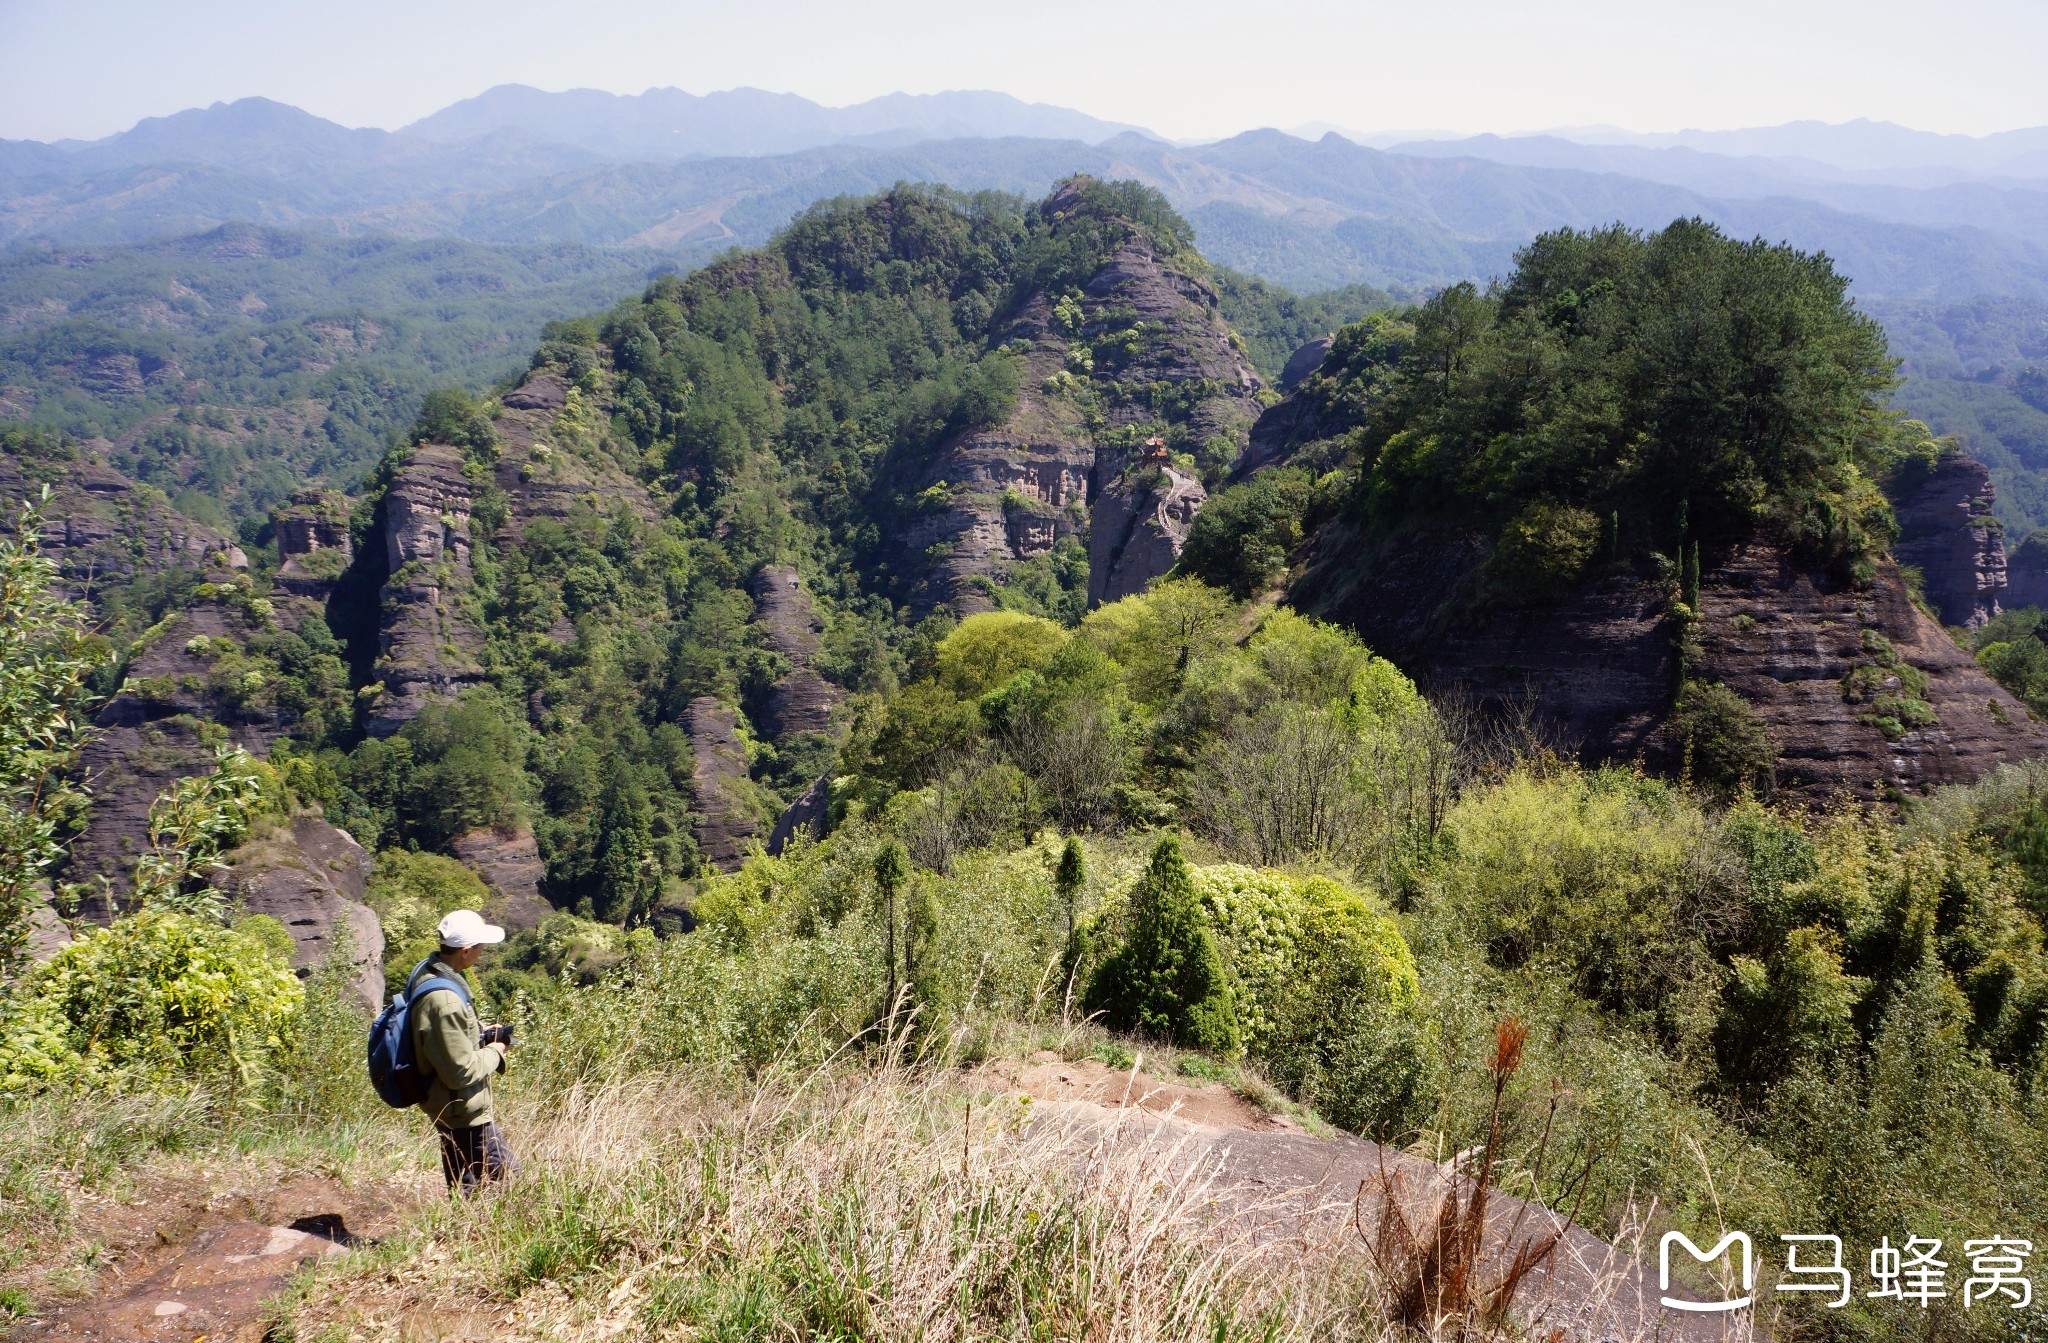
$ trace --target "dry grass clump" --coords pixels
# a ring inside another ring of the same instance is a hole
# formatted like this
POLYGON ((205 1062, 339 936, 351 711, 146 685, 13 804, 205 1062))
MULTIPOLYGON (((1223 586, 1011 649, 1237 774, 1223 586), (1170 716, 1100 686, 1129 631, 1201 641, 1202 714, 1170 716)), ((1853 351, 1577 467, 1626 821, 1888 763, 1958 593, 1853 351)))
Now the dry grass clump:
POLYGON ((1378 1340, 1384 1331, 1357 1247, 1281 1238, 1217 1184, 1221 1161, 1191 1143, 1187 1129, 1130 1112, 1112 1120, 1036 1115, 1029 1097, 975 1097, 938 1074, 884 1064, 778 1074, 733 1091, 661 1074, 585 1085, 507 1117, 524 1171, 487 1197, 456 1202, 419 1220, 404 1237, 304 1284, 291 1320, 298 1336, 407 1337, 427 1318, 462 1311, 504 1338, 877 1339, 1378 1340))

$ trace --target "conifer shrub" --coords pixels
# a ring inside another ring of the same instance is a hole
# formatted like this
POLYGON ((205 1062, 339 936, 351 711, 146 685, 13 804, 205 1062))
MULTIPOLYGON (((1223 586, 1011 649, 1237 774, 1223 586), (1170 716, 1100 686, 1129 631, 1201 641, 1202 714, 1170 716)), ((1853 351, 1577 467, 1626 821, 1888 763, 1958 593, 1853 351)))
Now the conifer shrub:
POLYGON ((1193 876, 1175 836, 1161 838, 1144 873, 1129 895, 1130 936, 1103 960, 1090 981, 1084 1005, 1113 1029, 1156 1036, 1181 1046, 1235 1056, 1243 1045, 1234 999, 1221 956, 1204 920, 1193 876))

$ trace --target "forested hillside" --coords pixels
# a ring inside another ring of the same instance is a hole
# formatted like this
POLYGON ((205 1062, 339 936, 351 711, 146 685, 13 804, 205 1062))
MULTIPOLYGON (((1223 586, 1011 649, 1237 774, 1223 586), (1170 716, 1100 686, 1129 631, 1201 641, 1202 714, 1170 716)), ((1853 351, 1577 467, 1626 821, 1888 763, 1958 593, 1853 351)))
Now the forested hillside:
MULTIPOLYGON (((0 489, 30 509, 5 551, 3 663, 36 715, 0 755, 17 840, 0 875, 10 1029, 0 1050, 10 1180, 74 1165, 87 1185, 184 1144, 203 1162, 282 1162, 316 1144, 337 1182, 418 1181, 424 1147, 362 1093, 360 1016, 428 949, 443 911, 480 906, 514 932, 477 984, 522 1040, 500 1114, 532 1166, 481 1211, 409 1211, 374 1255, 335 1256, 275 1318, 304 1337, 458 1297, 492 1328, 695 1336, 1011 1336, 1051 1319, 1075 1336, 1392 1339, 1433 1322, 1613 1334, 1522 1283, 1578 1223, 1574 1255, 1673 1228, 1830 1229, 1853 1247, 1998 1234, 2047 1241, 2048 901, 2041 729, 1929 612, 1949 600, 1982 624, 1995 529, 1941 495, 1966 458, 1893 410, 1889 349, 1827 257, 1728 236, 1707 222, 1544 232, 1498 286, 1453 285, 1415 305, 1363 290, 1304 300, 1213 267, 1189 222, 1149 186, 1075 177, 1036 201, 917 185, 815 204, 763 245, 547 324, 524 366, 491 387, 434 390, 355 496, 301 490, 236 542, 121 470, 120 446, 12 429, 0 489), (1256 1162, 1241 1180, 1171 1116, 1130 1156, 1096 1121, 1151 1086, 1184 1087, 1256 1162), (1429 1203, 1473 1257, 1454 1287, 1392 1214, 1388 1170, 1529 1214, 1429 1203), (80 1156, 119 1106, 157 1107, 115 1156, 80 1156), (1333 1234, 1284 1193, 1345 1171, 1333 1234)), ((2007 1314, 1772 1298, 1764 1316, 1779 1336, 2010 1338, 2007 1314)), ((1644 1332, 1673 1327, 1638 1265, 1566 1292, 1644 1332)), ((86 1204, 62 1193, 3 1223, 11 1245, 84 1243, 86 1204)), ((6 1305, 73 1290, 24 1248, 0 1265, 6 1305)))

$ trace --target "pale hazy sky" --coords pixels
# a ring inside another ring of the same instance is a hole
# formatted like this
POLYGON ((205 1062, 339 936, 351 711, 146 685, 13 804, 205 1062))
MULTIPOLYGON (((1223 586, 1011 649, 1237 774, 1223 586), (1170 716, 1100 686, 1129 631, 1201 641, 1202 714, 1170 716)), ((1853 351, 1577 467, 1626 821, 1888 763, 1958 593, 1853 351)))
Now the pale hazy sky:
POLYGON ((749 84, 841 105, 887 92, 990 88, 1191 139, 1320 121, 1361 129, 1522 130, 1603 122, 1646 131, 1872 117, 1938 131, 1977 133, 2048 123, 2048 4, 2032 0, 1570 0, 1010 0, 836 0, 671 0, 0 0, 0 138, 100 137, 147 116, 257 94, 351 125, 397 126, 499 82, 631 92, 669 84, 697 93, 749 84))

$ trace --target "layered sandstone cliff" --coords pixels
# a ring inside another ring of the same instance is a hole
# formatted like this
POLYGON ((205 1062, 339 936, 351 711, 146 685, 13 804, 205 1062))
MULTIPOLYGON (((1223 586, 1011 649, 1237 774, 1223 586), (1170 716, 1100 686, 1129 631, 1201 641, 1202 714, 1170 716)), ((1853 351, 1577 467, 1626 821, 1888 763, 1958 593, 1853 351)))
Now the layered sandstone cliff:
MULTIPOLYGON (((1840 795, 1872 802, 1938 784, 1973 780, 1999 765, 2048 752, 2048 734, 1915 604, 1898 565, 1885 561, 1870 585, 1858 588, 1768 542, 1758 541, 1704 558, 1693 664, 1682 674, 1735 689, 1761 721, 1778 755, 1774 782, 1780 794, 1818 805, 1840 795), (1928 722, 1887 720, 1872 707, 1878 693, 1925 703, 1928 722)), ((1428 689, 1511 713, 1528 713, 1555 746, 1588 762, 1642 762, 1656 768, 1676 768, 1663 727, 1680 683, 1682 626, 1672 584, 1631 570, 1598 574, 1546 599, 1508 601, 1490 593, 1483 567, 1488 552, 1479 538, 1439 526, 1370 538, 1331 533, 1292 595, 1306 610, 1344 623, 1428 689)))
POLYGON ((1090 539, 1089 604, 1093 606, 1143 592, 1151 580, 1172 570, 1207 494, 1197 477, 1172 467, 1139 468, 1112 482, 1097 499, 1092 511, 1090 539))
POLYGON ((1986 468, 1968 455, 1955 451, 1940 458, 1930 469, 1892 492, 1899 533, 1894 550, 1897 560, 1920 571, 1924 594, 1945 625, 1975 628, 1998 613, 2008 585, 2008 567, 2001 526, 1993 514, 1995 490, 1986 468))
MULTIPOLYGON (((1218 295, 1207 281, 1182 268, 1143 233, 1134 233, 1076 294, 1032 294, 1003 330, 1003 342, 1021 353, 1022 387, 1015 411, 1001 424, 966 434, 944 445, 905 482, 909 492, 925 494, 942 485, 942 501, 928 505, 896 537, 899 561, 930 572, 913 603, 922 610, 943 601, 962 614, 993 608, 985 584, 1001 580, 1011 567, 1092 530, 1091 506, 1137 460, 1147 430, 1161 430, 1175 449, 1235 458, 1260 410, 1260 380, 1221 316, 1218 295)), ((1120 583, 1138 587, 1170 568, 1178 547, 1131 555, 1120 583)), ((1054 214, 1081 208, 1080 196, 1069 188, 1043 207, 1054 214)))
POLYGON ((460 451, 444 444, 422 443, 408 450, 397 466, 380 505, 378 529, 385 577, 379 594, 378 645, 374 675, 380 689, 367 707, 362 724, 371 735, 389 735, 413 720, 432 697, 450 697, 482 679, 483 634, 463 602, 474 583, 470 564, 473 491, 460 451))

